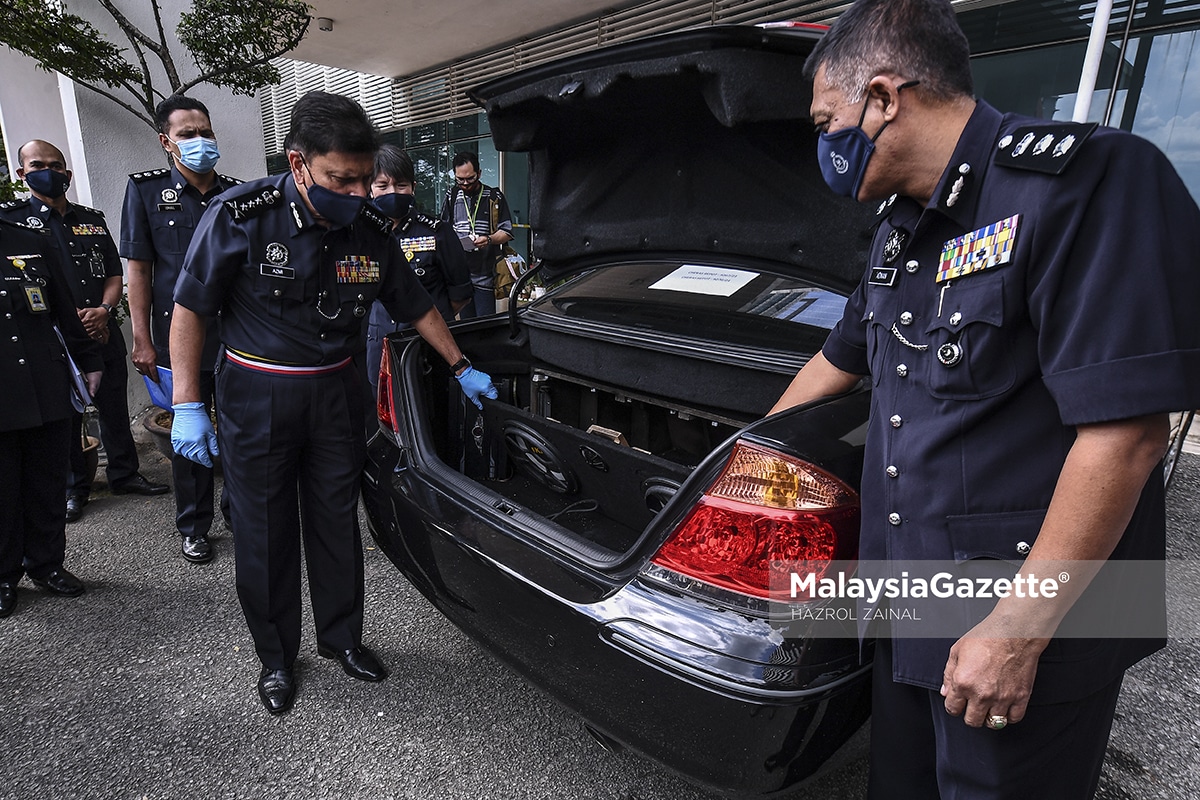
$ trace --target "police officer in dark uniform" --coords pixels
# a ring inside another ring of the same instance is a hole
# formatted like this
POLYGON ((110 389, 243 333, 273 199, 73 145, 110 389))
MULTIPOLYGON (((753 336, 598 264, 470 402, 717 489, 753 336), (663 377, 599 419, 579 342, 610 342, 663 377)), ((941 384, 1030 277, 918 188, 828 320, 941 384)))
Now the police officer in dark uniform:
POLYGON ((0 618, 10 616, 17 606, 17 584, 25 573, 33 583, 56 595, 76 596, 84 592, 84 585, 64 567, 65 525, 62 500, 66 487, 69 439, 78 439, 78 428, 72 428, 71 378, 64 341, 79 369, 85 373, 89 391, 97 391, 102 367, 98 344, 84 331, 49 236, 0 219, 0 380, 5 388, 0 394, 0 618))
POLYGON ((915 621, 893 621, 876 649, 869 798, 1090 798, 1096 788, 1124 670, 1166 641, 1162 588, 1127 579, 1131 565, 1165 558, 1165 513, 1160 460, 1167 442, 1167 411, 1200 406, 1200 327, 1192 322, 1200 296, 1200 211, 1166 158, 1150 144, 1122 131, 1006 115, 973 98, 967 44, 948 0, 858 0, 838 21, 810 57, 819 164, 831 189, 862 201, 883 201, 867 272, 821 352, 804 367, 773 410, 777 411, 850 389, 865 375, 873 385, 862 485, 860 564, 1019 564, 1022 575, 1073 575, 1051 595, 1011 594, 976 611, 956 597, 942 605, 958 639, 926 638, 915 621), (1075 638, 1073 623, 1111 619, 1133 595, 1151 590, 1160 598, 1137 625, 1106 638, 1075 638), (1089 584, 1091 564, 1114 566, 1118 592, 1089 584))
MULTIPOLYGON (((127 186, 121 223, 120 253, 128 262, 128 291, 133 338, 132 361, 138 372, 158 381, 158 365, 169 368, 169 333, 174 302, 173 291, 189 243, 204 210, 218 195, 241 181, 214 172, 219 153, 207 108, 198 99, 174 94, 157 105, 156 114, 160 145, 173 158, 172 168, 133 173, 127 186)), ((176 504, 176 524, 181 536, 181 553, 190 563, 210 562, 213 552, 208 536, 213 521, 213 470, 176 453, 172 460, 172 475, 176 504)), ((214 318, 207 328, 200 376, 202 398, 211 410, 219 339, 214 318)))
MULTIPOLYGON (((127 392, 126 346, 114 313, 122 294, 122 269, 119 257, 102 212, 70 203, 65 196, 72 175, 60 150, 48 142, 33 140, 20 148, 18 173, 32 189, 32 198, 0 204, 0 217, 50 231, 50 240, 63 264, 80 318, 89 334, 101 344, 105 379, 93 400, 99 415, 100 434, 107 456, 107 479, 113 494, 157 495, 167 492, 168 486, 151 482, 139 474, 139 461, 130 428, 127 392)), ((78 520, 90 496, 90 476, 85 466, 80 436, 72 436, 70 470, 66 498, 66 520, 78 520)), ((76 414, 76 420, 81 426, 83 417, 76 414)))
MULTIPOLYGON (((451 226, 414 209, 415 173, 411 159, 405 151, 393 145, 383 144, 375 158, 375 173, 372 184, 372 201, 393 222, 393 233, 407 262, 419 279, 445 320, 450 322, 458 311, 471 300, 473 291, 465 253, 451 226)), ((367 331, 367 376, 374 393, 377 385, 383 337, 407 326, 392 319, 382 303, 376 302, 371 309, 367 331)))
POLYGON ((367 202, 378 138, 363 109, 346 97, 311 91, 296 103, 285 143, 291 172, 234 187, 204 213, 176 287, 170 349, 174 372, 175 417, 171 436, 176 450, 205 464, 219 449, 226 475, 236 488, 231 497, 238 593, 262 666, 257 688, 263 704, 273 715, 288 710, 295 694, 293 663, 299 651, 301 625, 300 544, 303 536, 319 655, 338 659, 347 675, 366 681, 381 681, 388 673, 363 642, 363 561, 357 518, 358 482, 365 456, 363 383, 352 362, 363 352, 365 315, 378 297, 394 317, 410 323, 452 367, 467 397, 497 396, 489 377, 471 366, 399 250, 388 219, 367 202), (225 356, 217 376, 218 441, 200 399, 199 376, 206 318, 219 312, 225 356))

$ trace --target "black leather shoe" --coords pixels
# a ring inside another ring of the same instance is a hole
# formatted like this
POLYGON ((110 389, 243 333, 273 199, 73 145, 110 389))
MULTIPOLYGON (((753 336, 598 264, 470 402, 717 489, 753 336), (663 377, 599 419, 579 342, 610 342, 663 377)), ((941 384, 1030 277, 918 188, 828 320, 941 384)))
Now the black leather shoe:
POLYGON ((60 567, 40 577, 29 575, 30 580, 36 585, 47 591, 60 596, 74 597, 83 594, 85 590, 83 583, 75 576, 64 568, 60 567))
POLYGON ((190 562, 195 563, 204 563, 210 561, 213 557, 213 553, 211 545, 206 536, 198 536, 192 537, 184 536, 182 539, 181 552, 183 557, 190 562))
POLYGON ((0 582, 0 618, 4 618, 10 615, 15 611, 17 604, 17 595, 16 584, 9 582, 0 582))
POLYGON ((133 494, 148 496, 160 495, 169 491, 169 485, 150 482, 143 475, 137 474, 133 478, 118 486, 111 487, 114 495, 133 494))
POLYGON ((74 522, 80 519, 82 515, 84 506, 88 504, 88 498, 77 495, 72 495, 67 497, 66 502, 66 513, 65 518, 67 522, 74 522))
POLYGON ((355 648, 338 652, 318 645, 318 654, 325 658, 337 659, 346 673, 354 678, 365 681, 376 682, 384 680, 388 675, 387 671, 372 652, 366 647, 361 645, 355 648))
POLYGON ((295 694, 295 682, 292 670, 288 669, 273 670, 263 667, 258 682, 258 693, 263 704, 269 713, 276 715, 284 713, 291 707, 295 694))

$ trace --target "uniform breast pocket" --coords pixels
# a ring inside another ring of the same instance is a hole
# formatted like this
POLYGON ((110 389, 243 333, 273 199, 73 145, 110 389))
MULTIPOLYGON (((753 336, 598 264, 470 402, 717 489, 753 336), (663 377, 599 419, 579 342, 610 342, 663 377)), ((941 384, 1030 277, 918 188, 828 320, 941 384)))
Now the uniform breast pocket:
POLYGON ((157 250, 162 253, 179 254, 185 253, 194 231, 195 224, 191 216, 185 213, 173 213, 168 215, 164 214, 152 215, 153 239, 157 250))
MULTIPOLYGON (((873 385, 877 385, 884 370, 879 366, 895 360, 890 354, 899 341, 892 331, 893 326, 897 326, 902 314, 897 290, 890 287, 870 287, 868 291, 867 298, 861 322, 866 332, 867 355, 872 374, 871 378, 873 385)), ((911 328, 911 315, 905 317, 904 329, 911 328)))
POLYGON ((295 323, 300 321, 306 300, 305 286, 302 280, 260 275, 256 276, 255 291, 263 300, 271 316, 288 322, 295 323))
POLYGON ((342 313, 349 313, 358 318, 365 316, 378 295, 380 283, 375 282, 370 283, 346 283, 338 284, 337 290, 339 303, 342 313))
POLYGON ((924 334, 933 358, 926 359, 929 366, 928 384, 930 393, 937 398, 968 400, 991 397, 1009 390, 1017 380, 1013 349, 1005 328, 1005 277, 1002 273, 968 276, 948 287, 942 300, 942 313, 928 323, 924 334))

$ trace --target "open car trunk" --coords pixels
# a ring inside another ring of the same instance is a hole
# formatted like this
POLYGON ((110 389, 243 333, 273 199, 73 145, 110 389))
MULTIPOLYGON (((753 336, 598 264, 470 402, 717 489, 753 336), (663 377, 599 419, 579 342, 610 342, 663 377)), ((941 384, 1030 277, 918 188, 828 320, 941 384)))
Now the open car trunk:
POLYGON ((507 326, 497 322, 492 328, 455 331, 459 343, 492 378, 501 395, 480 412, 466 399, 440 359, 419 340, 409 345, 425 352, 404 358, 398 384, 419 397, 434 453, 441 464, 502 497, 510 513, 519 509, 553 522, 570 532, 599 561, 616 561, 637 543, 643 532, 693 470, 724 441, 763 415, 794 374, 774 366, 723 363, 705 359, 703 351, 666 353, 661 345, 647 348, 578 336, 560 331, 526 327, 512 340, 507 326))

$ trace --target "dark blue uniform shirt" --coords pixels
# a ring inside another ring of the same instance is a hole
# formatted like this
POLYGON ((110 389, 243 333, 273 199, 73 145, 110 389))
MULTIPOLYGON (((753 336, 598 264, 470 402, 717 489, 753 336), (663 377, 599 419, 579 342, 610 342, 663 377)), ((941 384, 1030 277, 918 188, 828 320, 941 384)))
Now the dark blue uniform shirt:
POLYGON ((383 302, 394 319, 410 323, 425 314, 433 304, 404 258, 391 231, 391 221, 367 204, 354 222, 344 228, 328 229, 316 223, 288 173, 246 183, 228 191, 206 210, 186 255, 175 293, 176 302, 205 317, 221 313, 221 339, 228 348, 260 359, 294 365, 330 365, 364 350, 364 318, 376 298, 383 302))
POLYGON ((35 197, 24 200, 15 200, 0 204, 0 217, 32 228, 48 230, 62 262, 67 280, 76 308, 95 308, 103 301, 104 285, 108 278, 123 275, 122 264, 103 214, 95 209, 68 203, 65 214, 61 216, 49 206, 35 197))
MULTIPOLYGON (((862 560, 1022 560, 1036 540, 1077 426, 1200 406, 1200 328, 1193 319, 1200 302, 1200 212, 1165 157, 1148 142, 1120 131, 1003 115, 980 101, 927 208, 901 197, 884 203, 866 274, 847 304, 844 316, 822 348, 830 363, 849 373, 869 375, 874 388, 862 486, 862 560)), ((1114 679, 1118 671, 1162 645, 1159 639, 1124 640, 1055 640, 1042 659, 1034 689, 1034 700, 1080 697, 1114 679)), ((951 641, 903 637, 904 626, 894 624, 894 679, 937 690, 951 641)), ((1114 559, 1162 559, 1164 550, 1161 477, 1152 476, 1114 559)), ((1147 619, 1147 630, 1165 630, 1165 619, 1147 619)), ((974 620, 963 618, 964 634, 974 620)))
POLYGON ((414 210, 393 230, 403 255, 445 318, 451 318, 451 301, 464 301, 472 298, 472 288, 465 251, 451 225, 414 210))
MULTIPOLYGON (((203 194, 188 182, 176 168, 168 168, 130 174, 126 190, 121 221, 120 254, 123 258, 152 262, 151 339, 163 353, 168 346, 175 283, 182 268, 184 256, 203 213, 216 197, 232 186, 240 184, 237 179, 218 174, 213 187, 203 194)), ((212 364, 218 344, 214 323, 208 330, 203 364, 212 364)))
POLYGON ((77 315, 60 265, 54 254, 48 233, 39 233, 0 220, 0 381, 4 387, 0 394, 0 432, 42 427, 46 423, 69 418, 73 412, 70 400, 70 376, 62 341, 66 341, 79 368, 85 372, 101 371, 102 363, 96 343, 87 336, 77 315), (53 329, 57 324, 64 338, 61 342, 53 329))

